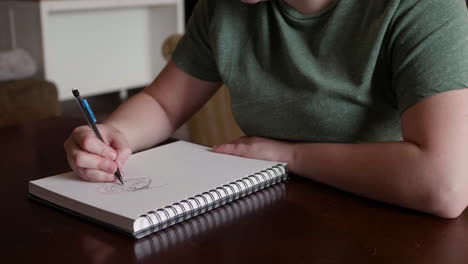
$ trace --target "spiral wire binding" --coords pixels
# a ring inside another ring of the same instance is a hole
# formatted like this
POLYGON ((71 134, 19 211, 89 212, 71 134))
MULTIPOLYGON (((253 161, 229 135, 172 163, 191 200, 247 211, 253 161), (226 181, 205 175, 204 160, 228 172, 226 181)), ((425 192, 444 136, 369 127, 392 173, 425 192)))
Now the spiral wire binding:
POLYGON ((149 227, 141 232, 148 234, 153 233, 187 219, 206 212, 250 194, 287 179, 287 175, 285 165, 279 164, 270 168, 245 177, 238 180, 222 186, 175 203, 169 206, 152 211, 142 215, 148 221, 149 227))
POLYGON ((147 257, 166 249, 171 248, 177 244, 200 236, 207 232, 214 231, 245 216, 268 207, 283 199, 286 195, 286 185, 279 184, 258 192, 243 199, 236 201, 204 214, 174 226, 175 227, 167 229, 137 241, 134 246, 135 254, 139 260, 147 257))

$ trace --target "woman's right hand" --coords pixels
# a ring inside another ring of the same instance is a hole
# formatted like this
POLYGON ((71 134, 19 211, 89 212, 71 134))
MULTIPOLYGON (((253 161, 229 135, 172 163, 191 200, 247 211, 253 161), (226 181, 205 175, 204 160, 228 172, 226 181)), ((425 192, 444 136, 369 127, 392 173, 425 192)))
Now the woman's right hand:
POLYGON ((69 138, 65 141, 64 146, 67 155, 67 159, 73 171, 81 178, 88 181, 115 181, 117 177, 113 176, 117 169, 122 167, 132 153, 125 135, 118 130, 111 126, 103 124, 97 125, 105 143, 98 139, 92 130, 89 126, 81 126, 74 129, 69 138))

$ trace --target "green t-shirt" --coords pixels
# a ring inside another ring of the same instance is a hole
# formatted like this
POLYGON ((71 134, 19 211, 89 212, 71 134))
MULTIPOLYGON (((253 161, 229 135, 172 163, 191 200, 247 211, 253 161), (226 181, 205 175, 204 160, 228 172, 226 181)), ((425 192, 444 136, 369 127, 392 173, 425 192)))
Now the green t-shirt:
POLYGON ((267 1, 252 5, 236 0, 201 0, 196 6, 185 35, 178 45, 172 59, 176 65, 194 77, 210 81, 223 81, 230 91, 234 116, 245 134, 294 141, 325 142, 368 142, 401 140, 400 116, 407 108, 424 98, 441 92, 468 87, 468 14, 464 0, 335 0, 333 4, 319 13, 304 15, 299 12, 282 0, 267 1))

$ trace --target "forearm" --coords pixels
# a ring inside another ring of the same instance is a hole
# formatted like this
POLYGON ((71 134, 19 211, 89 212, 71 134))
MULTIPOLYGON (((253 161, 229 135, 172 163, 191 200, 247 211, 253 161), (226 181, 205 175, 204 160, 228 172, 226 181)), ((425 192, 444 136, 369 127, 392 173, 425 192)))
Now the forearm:
POLYGON ((131 98, 117 109, 105 122, 121 131, 125 135, 132 150, 135 151, 151 147, 167 139, 172 133, 176 129, 189 119, 216 91, 220 87, 220 83, 206 81, 200 80, 184 72, 173 63, 169 62, 152 84, 147 87, 140 93, 131 98))
POLYGON ((366 197, 426 212, 443 217, 452 218, 461 214, 468 204, 468 148, 468 124, 467 120, 468 114, 468 89, 439 94, 423 100, 405 111, 401 118, 403 142, 395 142, 348 144, 322 143, 293 143, 257 137, 243 137, 226 144, 215 147, 215 152, 259 159, 287 162, 289 170, 299 175, 366 197))
POLYGON ((126 137, 133 152, 151 147, 163 141, 169 137, 176 128, 171 123, 166 113, 159 103, 152 97, 145 92, 141 92, 132 97, 116 109, 104 123, 112 126, 121 131, 126 137))
POLYGON ((453 200, 462 200, 464 195, 459 193, 463 188, 457 190, 453 183, 456 179, 459 184, 463 171, 467 171, 465 163, 454 160, 449 160, 440 155, 436 155, 410 142, 389 142, 385 143, 351 144, 313 143, 294 144, 293 151, 294 155, 290 160, 289 169, 296 174, 310 178, 362 196, 442 216, 451 217, 447 206, 452 207, 457 205, 446 204, 453 200))

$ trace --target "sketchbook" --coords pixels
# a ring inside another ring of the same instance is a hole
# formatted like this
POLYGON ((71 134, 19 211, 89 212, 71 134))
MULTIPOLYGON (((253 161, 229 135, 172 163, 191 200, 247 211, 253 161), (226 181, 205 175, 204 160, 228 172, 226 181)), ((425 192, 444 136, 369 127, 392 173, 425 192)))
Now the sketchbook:
POLYGON ((124 180, 124 186, 118 182, 98 183, 81 180, 77 175, 70 172, 29 182, 29 197, 55 207, 139 238, 201 214, 287 179, 286 164, 227 155, 212 152, 210 148, 183 141, 172 143, 134 154, 129 159, 122 169, 124 180))

